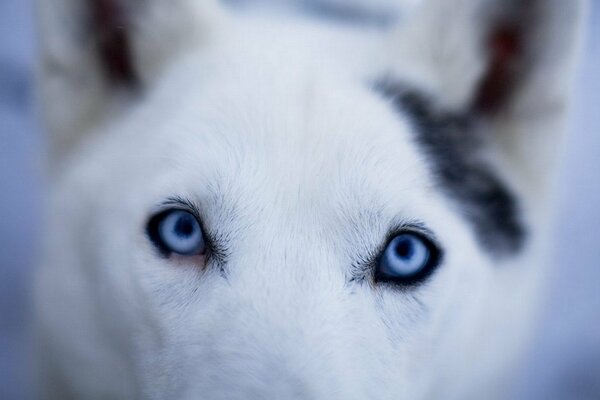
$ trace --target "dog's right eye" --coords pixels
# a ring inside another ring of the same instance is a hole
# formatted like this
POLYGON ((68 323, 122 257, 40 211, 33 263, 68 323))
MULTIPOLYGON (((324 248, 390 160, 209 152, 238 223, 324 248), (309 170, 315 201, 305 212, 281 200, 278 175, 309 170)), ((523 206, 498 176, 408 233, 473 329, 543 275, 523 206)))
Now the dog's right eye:
POLYGON ((197 218, 190 212, 180 209, 171 209, 162 212, 151 218, 147 227, 147 232, 154 245, 165 255, 177 254, 184 256, 190 256, 204 254, 206 247, 204 237, 201 226, 197 218))

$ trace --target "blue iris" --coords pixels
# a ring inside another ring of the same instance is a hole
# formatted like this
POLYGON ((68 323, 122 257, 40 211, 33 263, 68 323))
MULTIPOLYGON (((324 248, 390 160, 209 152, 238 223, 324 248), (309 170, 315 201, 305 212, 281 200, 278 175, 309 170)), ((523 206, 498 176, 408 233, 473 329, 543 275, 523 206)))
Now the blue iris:
POLYGON ((435 245, 428 239, 418 233, 407 232, 399 234, 392 239, 385 249, 379 260, 376 273, 377 280, 386 281, 392 281, 402 283, 411 283, 424 278, 430 273, 437 264, 438 258, 438 251, 435 245))
POLYGON ((205 249, 205 242, 202 230, 200 224, 194 215, 187 211, 176 209, 164 211, 155 218, 150 233, 153 240, 163 252, 169 254, 173 253, 186 256, 195 255, 203 253, 205 249))

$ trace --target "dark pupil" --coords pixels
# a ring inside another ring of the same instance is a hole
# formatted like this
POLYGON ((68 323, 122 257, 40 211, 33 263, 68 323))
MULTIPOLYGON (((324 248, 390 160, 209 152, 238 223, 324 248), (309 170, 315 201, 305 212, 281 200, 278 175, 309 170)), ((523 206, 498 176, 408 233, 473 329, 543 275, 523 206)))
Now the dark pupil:
POLYGON ((411 240, 407 239, 402 239, 397 243, 396 248, 396 252, 398 256, 404 259, 408 259, 412 256, 414 252, 414 248, 411 240))
POLYGON ((192 219, 188 216, 181 216, 177 221, 174 228, 174 232, 177 236, 182 237, 187 237, 193 234, 195 227, 192 219))

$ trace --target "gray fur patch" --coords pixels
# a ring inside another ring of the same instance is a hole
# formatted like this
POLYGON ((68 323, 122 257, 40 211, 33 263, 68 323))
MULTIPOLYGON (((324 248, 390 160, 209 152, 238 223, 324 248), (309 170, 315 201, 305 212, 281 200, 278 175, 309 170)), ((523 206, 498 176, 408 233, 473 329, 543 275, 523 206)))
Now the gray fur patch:
POLYGON ((403 86, 385 81, 376 84, 376 90, 387 98, 391 99, 400 112, 409 116, 417 132, 416 141, 426 154, 440 189, 458 205, 463 215, 471 222, 481 246, 488 251, 497 255, 509 255, 517 252, 523 247, 526 237, 526 230, 520 217, 518 204, 514 195, 493 170, 480 156, 483 139, 475 127, 475 119, 472 115, 436 111, 425 97, 418 92, 406 90, 403 86))

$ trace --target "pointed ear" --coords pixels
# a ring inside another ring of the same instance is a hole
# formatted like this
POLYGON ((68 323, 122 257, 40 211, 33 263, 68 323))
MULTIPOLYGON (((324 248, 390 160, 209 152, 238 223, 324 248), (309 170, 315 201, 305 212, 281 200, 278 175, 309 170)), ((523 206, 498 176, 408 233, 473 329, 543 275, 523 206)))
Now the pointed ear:
POLYGON ((38 4, 41 52, 39 82, 42 105, 46 126, 50 130, 52 146, 61 151, 70 146, 74 140, 104 117, 111 104, 124 98, 132 99, 144 90, 173 58, 197 41, 205 39, 205 34, 219 18, 220 13, 212 0, 39 0, 38 4))
POLYGON ((582 0, 426 0, 415 17, 397 32, 392 42, 394 58, 391 70, 391 79, 402 82, 410 82, 428 94, 437 107, 450 112, 466 114, 482 122, 492 143, 519 179, 525 179, 527 184, 543 182, 548 173, 548 167, 560 142, 560 133, 563 129, 578 47, 584 6, 582 0))

